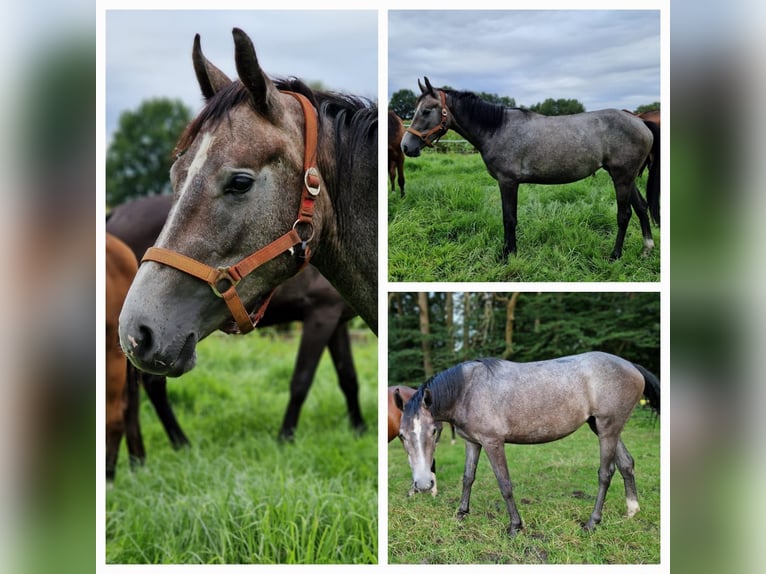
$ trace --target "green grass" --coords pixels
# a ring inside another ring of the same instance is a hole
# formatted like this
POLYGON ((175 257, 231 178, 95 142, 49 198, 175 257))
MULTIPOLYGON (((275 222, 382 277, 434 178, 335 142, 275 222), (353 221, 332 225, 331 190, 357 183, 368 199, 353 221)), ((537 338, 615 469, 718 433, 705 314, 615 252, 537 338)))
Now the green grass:
POLYGON ((324 355, 301 415, 294 444, 280 444, 276 438, 288 398, 288 385, 297 351, 299 331, 287 336, 256 332, 243 338, 214 334, 200 344, 198 366, 178 380, 169 379, 169 398, 193 446, 181 452, 173 451, 149 402, 142 403, 141 419, 148 456, 147 465, 132 474, 122 450, 114 486, 108 489, 106 503, 106 554, 108 563, 377 563, 377 448, 376 433, 377 339, 367 332, 353 334, 354 359, 360 382, 360 397, 363 413, 371 430, 359 438, 352 432, 340 388, 328 352, 324 355))
POLYGON ((456 520, 456 511, 460 500, 465 453, 461 439, 451 446, 447 426, 436 451, 438 495, 418 494, 408 499, 411 473, 404 450, 398 440, 392 441, 388 448, 389 471, 388 514, 389 562, 416 564, 496 563, 597 564, 629 564, 660 563, 660 432, 659 421, 645 409, 638 408, 622 433, 623 440, 634 458, 640 510, 633 518, 627 520, 622 477, 616 472, 607 495, 601 524, 590 534, 580 528, 592 511, 597 491, 598 441, 586 425, 571 436, 559 441, 542 445, 505 445, 515 498, 524 526, 523 531, 511 539, 505 533, 509 520, 496 480, 485 454, 481 454, 472 491, 470 512, 461 523, 456 520))
MULTIPOLYGON (((396 281, 619 281, 655 282, 660 280, 660 230, 653 226, 655 249, 649 257, 642 256, 643 241, 635 213, 629 225, 621 260, 614 262, 609 261, 616 233, 616 205, 613 185, 607 173, 601 170, 593 176, 572 184, 551 186, 523 184, 519 188, 517 242, 518 253, 502 263, 503 230, 501 202, 498 184, 487 172, 479 154, 449 154, 426 152, 418 158, 409 158, 405 160, 406 197, 389 192, 389 280, 396 281)), ((645 191, 645 175, 638 188, 645 191)))

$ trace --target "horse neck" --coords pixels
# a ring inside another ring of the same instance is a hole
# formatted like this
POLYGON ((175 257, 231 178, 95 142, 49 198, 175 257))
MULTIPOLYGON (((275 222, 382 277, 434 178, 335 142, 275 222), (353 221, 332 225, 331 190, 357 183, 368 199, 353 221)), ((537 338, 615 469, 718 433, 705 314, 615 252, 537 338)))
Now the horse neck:
POLYGON ((343 160, 325 150, 335 150, 336 137, 344 138, 343 134, 335 134, 335 129, 323 129, 320 136, 319 149, 325 151, 320 154, 319 167, 324 177, 329 202, 323 216, 322 233, 315 257, 311 261, 335 287, 372 329, 377 334, 377 172, 368 167, 377 163, 377 146, 368 151, 369 159, 359 148, 354 158, 339 167, 338 162, 343 160))
POLYGON ((464 100, 454 97, 448 92, 446 92, 446 103, 453 120, 450 128, 467 140, 470 144, 480 152, 483 150, 492 136, 487 130, 479 125, 476 121, 472 121, 472 113, 471 106, 464 100))

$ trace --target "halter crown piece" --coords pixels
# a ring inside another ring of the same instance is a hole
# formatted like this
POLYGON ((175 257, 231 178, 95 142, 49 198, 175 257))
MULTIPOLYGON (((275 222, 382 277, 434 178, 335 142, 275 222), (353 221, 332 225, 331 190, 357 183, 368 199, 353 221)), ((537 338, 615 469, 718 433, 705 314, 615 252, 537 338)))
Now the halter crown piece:
POLYGON ((303 260, 301 269, 307 265, 311 255, 308 243, 313 237, 314 231, 312 222, 316 197, 320 192, 320 175, 316 163, 318 131, 317 111, 306 97, 295 92, 283 91, 282 93, 295 97, 301 105, 305 121, 304 177, 298 216, 290 230, 269 244, 230 266, 217 268, 211 267, 192 258, 164 248, 152 247, 147 250, 141 261, 152 261, 172 267, 208 283, 215 295, 223 299, 235 320, 240 333, 248 333, 254 329, 263 316, 275 289, 271 291, 256 313, 249 314, 236 290, 237 284, 246 276, 264 264, 287 251, 303 260), (309 237, 303 240, 297 230, 298 226, 309 226, 309 237))
POLYGON ((424 133, 418 131, 409 126, 406 131, 416 136, 428 146, 433 147, 436 142, 448 131, 448 109, 446 103, 446 96, 444 90, 438 90, 439 97, 441 104, 441 118, 440 123, 424 133))

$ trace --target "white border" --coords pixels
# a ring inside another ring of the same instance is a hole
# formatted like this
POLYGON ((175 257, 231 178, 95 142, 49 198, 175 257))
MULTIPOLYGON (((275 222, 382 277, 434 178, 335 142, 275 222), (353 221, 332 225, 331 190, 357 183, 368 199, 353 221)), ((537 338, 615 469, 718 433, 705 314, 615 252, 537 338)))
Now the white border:
MULTIPOLYGON (((231 570, 245 568, 260 571, 336 571, 410 573, 413 566, 387 564, 387 443, 383 426, 387 411, 385 383, 388 379, 387 360, 387 295, 389 291, 627 291, 660 292, 661 308, 661 370, 663 410, 661 416, 661 562, 657 565, 514 565, 517 571, 559 571, 591 573, 595 570, 614 569, 624 572, 667 572, 670 568, 669 379, 670 367, 669 328, 670 306, 670 206, 669 199, 670 85, 669 62, 670 24, 669 2, 658 0, 628 0, 617 3, 607 0, 585 0, 577 2, 562 0, 519 0, 515 2, 476 0, 443 6, 428 0, 331 0, 318 4, 309 0, 290 0, 253 6, 253 2, 242 0, 187 0, 182 7, 170 0, 97 0, 97 134, 97 223, 97 278, 96 373, 103 373, 103 326, 104 242, 105 88, 105 10, 197 9, 370 10, 378 10, 378 89, 380 126, 385 126, 388 76, 388 12, 395 10, 434 10, 438 9, 503 10, 596 10, 661 10, 661 107, 663 111, 662 183, 663 240, 661 246, 661 280, 659 284, 649 283, 389 283, 387 259, 388 182, 385 170, 379 170, 379 311, 379 382, 378 386, 379 414, 378 442, 379 446, 379 496, 378 566, 336 566, 183 566, 183 570, 203 568, 207 571, 231 570)), ((105 498, 103 430, 104 426, 104 409, 97 409, 96 426, 97 477, 96 484, 96 570, 113 572, 180 569, 180 566, 158 565, 124 566, 105 564, 105 498)), ((467 565, 418 565, 418 572, 463 572, 467 565)), ((380 165, 387 164, 386 145, 381 137, 379 144, 380 165)), ((96 405, 104 405, 103 385, 97 385, 96 405)), ((508 566, 479 565, 482 571, 494 571, 508 566)))

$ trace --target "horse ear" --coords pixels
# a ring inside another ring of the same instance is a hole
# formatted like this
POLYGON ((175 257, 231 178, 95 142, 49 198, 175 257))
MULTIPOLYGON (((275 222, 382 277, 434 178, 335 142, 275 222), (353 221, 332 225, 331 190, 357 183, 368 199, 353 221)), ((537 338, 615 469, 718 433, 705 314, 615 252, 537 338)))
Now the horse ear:
POLYGON ((425 407, 430 409, 431 406, 433 401, 432 399, 432 395, 430 389, 426 388, 423 393, 423 404, 425 407))
POLYGON ((435 96, 435 91, 428 78, 424 76, 425 83, 427 90, 430 94, 430 95, 435 96))
POLYGON ((425 87, 423 85, 420 80, 420 78, 418 78, 418 85, 421 92, 421 94, 425 94, 427 91, 425 87))
POLYGON ((207 60, 203 54, 201 48, 200 35, 196 34, 194 39, 193 52, 193 63, 196 76, 205 100, 211 99, 214 94, 224 87, 230 84, 231 82, 227 75, 207 60))
POLYGON ((396 387, 394 393, 394 401, 396 406, 399 410, 403 412, 404 408, 404 402, 400 394, 399 389, 400 388, 396 387))
POLYGON ((235 59, 237 71, 240 79, 249 92, 256 111, 267 118, 274 119, 279 115, 281 108, 276 88, 261 68, 258 62, 253 44, 250 38, 239 28, 234 28, 233 33, 235 44, 235 59))

